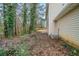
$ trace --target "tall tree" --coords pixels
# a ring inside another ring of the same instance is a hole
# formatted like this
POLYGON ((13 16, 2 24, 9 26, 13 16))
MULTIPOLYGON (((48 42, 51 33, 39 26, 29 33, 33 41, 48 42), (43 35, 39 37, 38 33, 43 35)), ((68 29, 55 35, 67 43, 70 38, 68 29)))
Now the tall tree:
POLYGON ((4 7, 3 11, 4 9, 4 31, 5 37, 12 37, 14 34, 14 30, 15 20, 16 8, 15 4, 14 4, 8 3, 10 4, 4 4, 3 8, 4 7))
POLYGON ((4 19, 4 36, 7 37, 8 37, 8 29, 7 26, 8 28, 7 20, 7 16, 6 18, 7 13, 6 9, 7 11, 7 4, 3 4, 3 9, 4 17, 3 15, 4 19))
POLYGON ((29 33, 32 33, 30 32, 35 31, 36 21, 36 4, 34 3, 32 3, 30 9, 30 22, 29 33))
POLYGON ((47 2, 46 7, 46 18, 45 16, 46 20, 46 29, 48 26, 48 13, 49 9, 48 11, 49 5, 47 2))
POLYGON ((27 23, 27 12, 26 3, 24 3, 23 6, 23 11, 22 15, 23 19, 23 33, 24 33, 28 32, 26 31, 27 23))

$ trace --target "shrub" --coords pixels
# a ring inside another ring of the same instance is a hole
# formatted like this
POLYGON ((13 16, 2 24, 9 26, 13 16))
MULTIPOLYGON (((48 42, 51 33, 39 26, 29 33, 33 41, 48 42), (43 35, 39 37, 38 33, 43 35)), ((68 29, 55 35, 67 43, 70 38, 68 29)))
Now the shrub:
POLYGON ((28 50, 28 46, 24 43, 22 43, 18 44, 18 45, 15 49, 13 46, 8 48, 8 50, 3 49, 5 48, 0 48, 0 56, 25 56, 30 55, 28 50))
POLYGON ((66 45, 65 43, 64 48, 68 48, 69 50, 68 54, 71 56, 79 56, 79 49, 73 47, 67 44, 66 45))
POLYGON ((0 48, 0 56, 5 56, 6 55, 6 51, 2 48, 0 48))

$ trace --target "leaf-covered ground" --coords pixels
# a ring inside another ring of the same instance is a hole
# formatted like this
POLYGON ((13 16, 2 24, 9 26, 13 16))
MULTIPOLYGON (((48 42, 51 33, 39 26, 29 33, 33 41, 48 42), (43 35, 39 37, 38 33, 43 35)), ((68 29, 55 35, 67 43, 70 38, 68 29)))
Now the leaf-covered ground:
POLYGON ((6 53, 8 54, 6 55, 25 55, 25 56, 29 55, 36 56, 34 55, 39 56, 67 56, 69 53, 68 54, 69 50, 69 49, 63 46, 64 42, 60 40, 52 39, 49 37, 47 33, 36 32, 29 35, 26 35, 22 37, 18 37, 13 39, 8 39, 10 40, 6 39, 0 40, 0 47, 7 51, 10 51, 6 53), (10 49, 15 49, 16 51, 13 50, 13 51, 10 49), (12 53, 9 53, 10 52, 12 53))
POLYGON ((29 51, 31 51, 31 55, 45 56, 58 56, 61 55, 59 56, 68 55, 68 51, 70 51, 68 49, 63 47, 63 42, 60 40, 51 39, 46 33, 38 33, 40 32, 31 34, 29 38, 27 40, 29 41, 27 41, 30 47, 29 51))

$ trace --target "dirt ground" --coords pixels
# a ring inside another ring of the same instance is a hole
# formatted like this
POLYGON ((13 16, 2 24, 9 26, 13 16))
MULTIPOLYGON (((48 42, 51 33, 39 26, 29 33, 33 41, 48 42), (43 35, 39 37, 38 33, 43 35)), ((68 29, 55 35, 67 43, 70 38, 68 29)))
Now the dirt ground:
POLYGON ((12 40, 6 40, 8 39, 4 40, 0 40, 0 47, 4 47, 5 48, 9 46, 13 46, 13 44, 15 48, 16 46, 16 45, 20 43, 22 41, 26 43, 29 47, 28 50, 30 53, 30 55, 35 56, 64 56, 68 55, 68 51, 70 51, 68 49, 63 47, 63 43, 65 43, 60 40, 52 39, 47 35, 49 34, 45 33, 36 32, 34 33, 33 33, 27 36, 24 36, 22 40, 22 38, 15 38, 12 40))
POLYGON ((68 51, 70 51, 68 49, 63 47, 64 42, 63 42, 60 40, 51 39, 48 35, 47 33, 42 33, 39 32, 31 34, 27 40, 27 44, 28 43, 30 47, 29 51, 31 52, 31 55, 44 56, 61 56, 68 55, 68 51))

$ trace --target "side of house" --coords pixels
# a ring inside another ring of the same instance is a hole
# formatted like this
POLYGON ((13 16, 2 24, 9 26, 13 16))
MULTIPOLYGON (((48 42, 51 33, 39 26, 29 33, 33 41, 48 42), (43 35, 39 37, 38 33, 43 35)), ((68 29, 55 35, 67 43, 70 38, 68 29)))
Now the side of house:
POLYGON ((56 3, 54 4, 49 4, 49 15, 48 28, 48 34, 51 35, 53 33, 58 33, 61 38, 64 38, 62 39, 75 47, 79 47, 79 4, 75 4, 71 3, 70 4, 66 3, 67 4, 61 3, 56 3))

